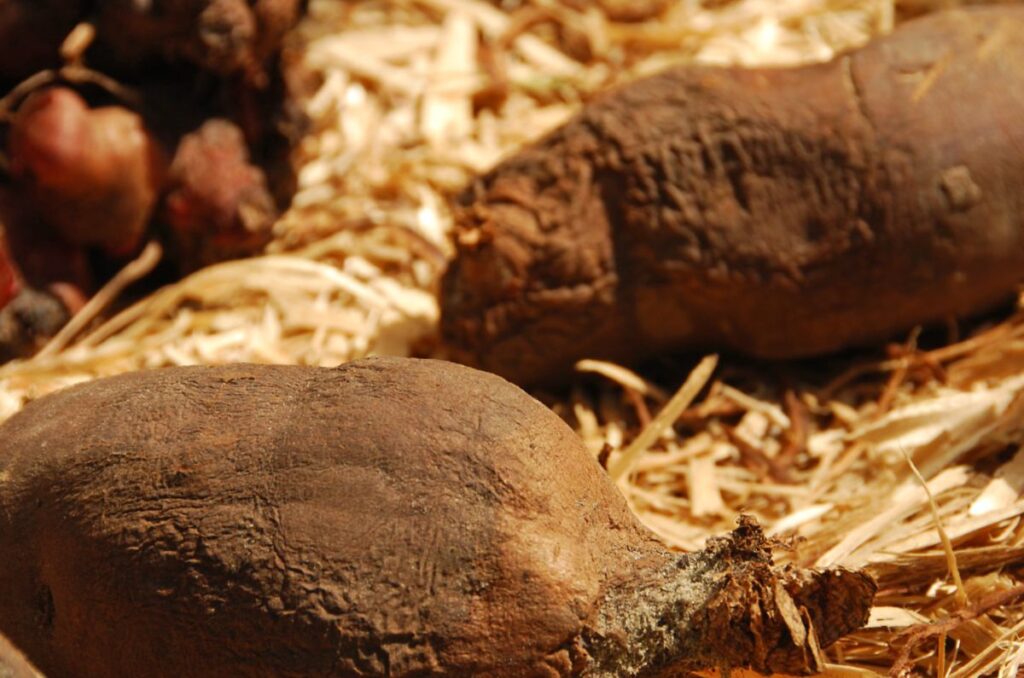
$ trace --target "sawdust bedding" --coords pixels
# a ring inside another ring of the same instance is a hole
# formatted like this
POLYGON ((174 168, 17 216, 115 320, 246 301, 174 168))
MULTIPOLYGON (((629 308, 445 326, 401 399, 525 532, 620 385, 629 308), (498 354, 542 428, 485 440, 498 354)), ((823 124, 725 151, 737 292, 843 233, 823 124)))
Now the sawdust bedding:
MULTIPOLYGON (((303 106, 311 125, 298 147, 299 189, 265 256, 210 266, 109 316, 104 310, 156 265, 160 253, 150 248, 118 276, 36 358, 0 366, 0 420, 29 400, 85 379, 148 367, 244 361, 332 366, 368 354, 431 354, 438 320, 437 284, 451 251, 446 196, 509 152, 563 122, 595 91, 683 61, 757 65, 817 62, 890 30, 903 14, 924 11, 939 3, 874 0, 675 0, 658 21, 615 21, 649 3, 555 1, 412 0, 350 3, 312 0, 309 16, 291 38, 285 65, 304 75, 303 106)), ((867 567, 881 585, 869 626, 829 649, 829 676, 869 676, 912 671, 939 676, 1016 676, 1024 657, 1024 524, 1024 453, 1021 449, 1024 381, 1024 314, 1009 312, 988 322, 891 347, 885 352, 795 365, 758 365, 727 358, 675 358, 638 373, 610 363, 584 360, 568 393, 539 395, 571 424, 606 466, 643 522, 674 547, 689 550, 733 526, 739 512, 755 515, 773 535, 791 539, 793 548, 778 556, 803 565, 867 567)))

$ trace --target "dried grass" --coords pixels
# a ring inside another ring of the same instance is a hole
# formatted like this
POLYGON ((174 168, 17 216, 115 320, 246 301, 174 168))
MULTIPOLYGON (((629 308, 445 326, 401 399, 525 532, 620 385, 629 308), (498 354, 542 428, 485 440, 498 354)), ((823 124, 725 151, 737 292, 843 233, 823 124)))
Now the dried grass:
MULTIPOLYGON (((896 8, 887 0, 676 0, 663 21, 627 24, 608 22, 598 3, 534 0, 497 4, 474 0, 404 0, 352 2, 312 0, 311 17, 295 37, 288 62, 312 76, 313 88, 303 102, 313 126, 298 148, 300 189, 266 257, 219 264, 163 289, 74 338, 67 335, 45 355, 0 367, 0 420, 16 412, 28 399, 96 376, 161 365, 247 361, 333 365, 370 353, 405 354, 430 346, 437 322, 436 286, 450 251, 446 195, 509 152, 566 120, 592 92, 678 61, 782 65, 823 59, 891 28, 896 8)), ((806 564, 867 566, 882 585, 870 626, 829 650, 831 677, 913 672, 941 676, 1016 675, 1024 657, 1024 596, 1020 596, 1024 504, 1024 314, 1018 314, 941 348, 922 352, 911 343, 882 360, 853 360, 847 370, 830 364, 761 368, 725 359, 695 405, 692 392, 672 397, 687 376, 687 364, 640 376, 618 365, 585 360, 571 394, 550 401, 620 479, 620 486, 640 518, 671 545, 688 550, 730 527, 739 511, 753 513, 775 534, 795 540, 781 559, 806 564), (909 457, 927 483, 927 492, 906 462, 909 457), (937 520, 952 547, 944 551, 937 520), (964 578, 959 595, 951 571, 964 578), (672 405, 668 424, 657 414, 672 405)), ((940 4, 915 1, 914 11, 940 4)))

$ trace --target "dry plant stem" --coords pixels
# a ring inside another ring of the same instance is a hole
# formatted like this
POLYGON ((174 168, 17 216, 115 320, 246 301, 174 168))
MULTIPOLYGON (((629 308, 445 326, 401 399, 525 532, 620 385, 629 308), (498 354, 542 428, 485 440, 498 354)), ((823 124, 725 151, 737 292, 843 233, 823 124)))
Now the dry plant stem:
POLYGON ((484 675, 507 678, 677 676, 687 669, 748 666, 767 672, 809 673, 822 667, 821 648, 866 622, 876 586, 869 576, 839 568, 820 572, 773 565, 770 542, 751 518, 697 554, 673 554, 638 524, 621 496, 574 433, 553 412, 496 376, 441 361, 369 359, 334 369, 249 365, 155 370, 90 382, 35 401, 0 427, 0 551, 22 553, 19 559, 0 559, 0 628, 54 676, 319 675, 484 675))
POLYGON ((149 274, 162 258, 162 247, 155 241, 150 241, 136 259, 125 266, 92 297, 50 341, 37 355, 41 358, 56 354, 72 340, 130 285, 149 274))
POLYGON ((771 569, 770 545, 754 522, 741 518, 741 527, 728 539, 713 539, 705 550, 671 560, 654 576, 615 593, 602 601, 593 628, 585 630, 581 641, 593 664, 582 674, 596 678, 673 675, 675 671, 720 668, 749 667, 761 672, 803 673, 820 671, 824 665, 821 648, 833 644, 837 628, 847 627, 860 598, 874 591, 874 583, 847 570, 825 575, 810 575, 807 571, 771 569))
POLYGON ((946 651, 945 646, 947 638, 947 633, 940 633, 936 640, 936 676, 939 678, 946 678, 947 673, 946 662, 946 651))
MULTIPOLYGON (((1024 620, 1022 620, 998 636, 993 643, 949 675, 948 678, 977 678, 981 676, 997 675, 1010 677, 1019 675, 1017 671, 1005 671, 1004 659, 1007 653, 1004 648, 1007 644, 1012 648, 1019 644, 1019 639, 1024 629, 1024 620), (998 667, 1000 674, 994 673, 998 667)), ((1020 651, 1018 647, 1014 653, 1018 655, 1020 651)))
POLYGON ((670 399, 654 419, 609 467, 609 475, 613 481, 619 481, 629 473, 639 456, 646 452, 654 442, 668 427, 673 425, 709 380, 718 362, 718 356, 712 355, 704 358, 693 370, 678 392, 670 399))
POLYGON ((142 102, 140 94, 135 90, 100 72, 75 64, 69 64, 59 69, 40 71, 22 81, 0 99, 0 121, 10 121, 16 109, 27 96, 44 87, 58 83, 77 84, 91 84, 100 87, 129 107, 139 110, 142 102))
POLYGON ((881 418, 889 410, 899 388, 905 380, 909 371, 909 367, 914 358, 912 353, 898 359, 899 365, 891 372, 881 395, 878 400, 878 411, 876 417, 881 418))
POLYGON ((70 62, 79 66, 86 50, 91 46, 95 39, 96 33, 95 25, 87 21, 83 21, 76 25, 64 40, 60 47, 60 56, 66 63, 70 62))
POLYGON ((591 360, 580 360, 575 367, 578 372, 598 374, 620 385, 627 390, 633 391, 644 397, 650 397, 662 402, 667 401, 670 396, 662 389, 633 371, 619 365, 605 361, 591 360))
POLYGON ((785 429, 782 448, 776 458, 777 465, 781 471, 788 473, 789 469, 806 449, 809 430, 809 417, 808 412, 795 393, 791 390, 787 390, 784 395, 783 400, 786 415, 789 420, 789 425, 785 429))
POLYGON ((43 678, 42 675, 4 635, 0 633, 0 678, 43 678))
MULTIPOLYGON (((1024 595, 1024 585, 1018 585, 1009 589, 995 593, 977 601, 967 608, 957 611, 948 618, 939 622, 914 626, 907 629, 901 634, 905 640, 889 674, 895 678, 902 678, 911 674, 912 668, 911 654, 919 644, 931 638, 947 634, 963 624, 976 619, 997 608, 1012 602, 1024 595)), ((1006 636, 1014 635, 1024 628, 1024 621, 1006 632, 1006 636)), ((960 675, 969 667, 965 665, 952 675, 960 675)), ((984 653, 975 658, 984 658, 984 653)), ((971 673, 967 675, 982 675, 977 673, 971 673)))
POLYGON ((956 600, 958 608, 965 608, 969 603, 969 597, 964 585, 952 543, 942 523, 938 506, 935 501, 934 496, 924 478, 905 449, 900 450, 907 464, 925 492, 938 534, 948 561, 948 569, 956 588, 956 600))

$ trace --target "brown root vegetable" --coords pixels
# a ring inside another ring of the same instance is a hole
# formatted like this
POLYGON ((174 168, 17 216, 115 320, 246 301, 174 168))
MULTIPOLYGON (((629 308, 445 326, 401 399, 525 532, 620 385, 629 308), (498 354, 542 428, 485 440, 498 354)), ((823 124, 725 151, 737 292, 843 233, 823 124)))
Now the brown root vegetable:
POLYGON ((671 554, 635 521, 622 497, 572 431, 551 411, 499 377, 450 363, 393 358, 359 361, 336 369, 252 365, 165 369, 98 380, 35 401, 0 427, 0 552, 20 555, 0 560, 0 627, 51 675, 120 676, 587 676, 606 678, 681 675, 686 668, 751 665, 763 671, 807 672, 819 667, 821 647, 865 622, 875 587, 868 576, 841 569, 818 572, 771 565, 770 545, 751 521, 694 555, 671 554))
POLYGON ((43 678, 42 674, 32 666, 20 651, 4 636, 0 633, 0 678, 43 678))
POLYGON ((134 67, 155 56, 171 61, 187 61, 221 76, 241 75, 252 84, 262 86, 268 82, 267 63, 279 51, 285 34, 297 22, 305 8, 305 0, 152 0, 144 3, 133 0, 99 0, 97 25, 99 42, 97 48, 119 65, 134 67))
POLYGON ((138 247, 159 195, 164 161, 161 149, 138 115, 122 107, 112 106, 90 109, 82 98, 69 88, 57 87, 33 93, 20 107, 11 128, 9 141, 12 173, 39 215, 68 243, 81 246, 97 246, 114 256, 128 255, 138 247))
POLYGON ((262 170, 251 163, 244 136, 237 126, 225 120, 215 119, 206 122, 197 132, 185 136, 180 143, 170 168, 163 216, 171 229, 178 252, 179 265, 186 271, 219 261, 257 254, 269 242, 277 211, 262 170))
POLYGON ((1024 135, 1016 116, 1024 109, 1024 7, 953 10, 906 23, 893 34, 826 64, 789 69, 677 68, 601 96, 566 126, 499 165, 469 188, 455 205, 458 254, 443 283, 443 332, 458 358, 525 383, 563 378, 580 357, 633 361, 665 351, 711 346, 774 359, 807 356, 880 341, 918 325, 978 313, 1009 300, 1024 273, 1024 135))

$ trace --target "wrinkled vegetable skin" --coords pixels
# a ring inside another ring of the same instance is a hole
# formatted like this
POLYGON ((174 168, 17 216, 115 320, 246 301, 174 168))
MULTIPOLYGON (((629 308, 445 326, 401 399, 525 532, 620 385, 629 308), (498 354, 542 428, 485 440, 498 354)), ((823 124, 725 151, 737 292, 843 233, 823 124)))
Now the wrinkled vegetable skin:
POLYGON ((594 356, 632 362, 662 351, 699 348, 728 349, 768 359, 809 356, 884 340, 920 324, 981 312, 1009 299, 1024 275, 1024 124, 1024 7, 948 11, 907 23, 893 34, 826 64, 790 69, 676 68, 603 95, 563 128, 505 161, 466 190, 456 204, 458 254, 443 284, 443 332, 456 357, 526 384, 563 378, 577 359, 594 356))
POLYGON ((334 370, 279 366, 172 369, 131 374, 73 388, 30 404, 0 429, 0 553, 19 552, 19 558, 0 558, 0 626, 49 676, 384 676, 445 675, 538 676, 568 673, 571 662, 563 643, 579 632, 605 581, 625 577, 642 565, 667 562, 669 555, 635 522, 624 501, 566 424, 537 401, 495 376, 444 363, 379 359, 334 370))
POLYGON ((636 521, 619 492, 574 432, 553 412, 498 376, 448 362, 377 357, 332 368, 250 365, 165 369, 98 380, 34 401, 0 427, 0 553, 18 553, 18 558, 0 558, 0 628, 52 677, 325 676, 486 676, 490 678, 666 678, 702 668, 748 666, 764 673, 807 673, 820 668, 820 650, 867 621, 876 586, 868 575, 837 568, 820 572, 772 565, 771 545, 751 518, 740 518, 738 530, 693 554, 672 554, 636 521), (800 619, 783 614, 800 608, 800 619))

